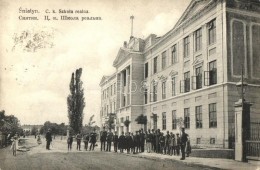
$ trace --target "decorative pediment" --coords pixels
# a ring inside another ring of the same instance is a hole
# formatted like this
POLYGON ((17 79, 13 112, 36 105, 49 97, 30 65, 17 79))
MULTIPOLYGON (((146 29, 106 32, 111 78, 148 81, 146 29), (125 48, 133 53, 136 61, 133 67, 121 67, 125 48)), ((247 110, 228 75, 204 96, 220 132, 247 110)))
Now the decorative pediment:
POLYGON ((201 10, 205 7, 212 1, 214 0, 192 0, 191 2, 183 14, 178 21, 176 25, 177 26, 181 24, 183 22, 189 18, 202 11, 201 10))
POLYGON ((103 76, 101 80, 99 85, 101 86, 107 79, 109 76, 103 76))
POLYGON ((172 70, 169 74, 169 76, 173 77, 174 76, 178 75, 178 72, 174 70, 172 70))
POLYGON ((195 61, 193 63, 194 67, 196 65, 203 64, 204 60, 203 61, 202 56, 197 56, 199 57, 196 57, 195 61))
POLYGON ((151 85, 157 85, 158 83, 158 81, 156 80, 152 80, 151 83, 151 85))
POLYGON ((162 81, 166 81, 167 79, 168 78, 163 75, 159 76, 158 74, 158 79, 162 81))
POLYGON ((148 81, 143 81, 141 84, 144 89, 147 89, 149 86, 150 85, 146 82, 148 81))
POLYGON ((121 48, 120 48, 118 52, 117 56, 113 63, 113 66, 115 66, 122 62, 123 61, 127 59, 130 53, 128 50, 121 48))

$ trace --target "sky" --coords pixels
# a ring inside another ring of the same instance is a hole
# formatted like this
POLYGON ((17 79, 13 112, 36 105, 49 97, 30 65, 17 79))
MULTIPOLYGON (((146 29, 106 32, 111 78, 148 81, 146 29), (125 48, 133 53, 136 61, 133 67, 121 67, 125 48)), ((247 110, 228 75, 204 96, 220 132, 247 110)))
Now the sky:
POLYGON ((19 119, 21 124, 42 124, 47 121, 58 123, 68 123, 67 110, 67 97, 69 93, 69 85, 72 72, 79 68, 83 69, 82 78, 86 105, 84 109, 84 117, 83 124, 87 123, 90 116, 94 114, 98 126, 101 119, 99 118, 100 110, 101 97, 99 84, 103 75, 109 75, 114 73, 115 69, 112 65, 119 49, 123 46, 123 42, 129 40, 131 31, 131 23, 130 16, 134 15, 133 33, 134 37, 145 38, 152 33, 162 36, 173 27, 189 4, 191 0, 77 0, 47 0, 43 1, 37 0, 24 0, 20 1, 0 0, 0 19, 1 23, 0 34, 0 110, 5 110, 7 115, 15 115, 19 119), (59 13, 59 9, 64 10, 88 10, 89 13, 77 14, 75 13, 71 14, 59 13), (79 20, 60 20, 61 15, 73 17, 79 17, 79 20), (91 20, 81 21, 81 17, 101 17, 101 20, 91 20), (25 17, 37 17, 38 20, 20 20, 25 17), (47 14, 51 20, 43 20, 47 14), (31 14, 35 9, 37 13, 31 14), (56 16, 58 20, 52 20, 56 16))

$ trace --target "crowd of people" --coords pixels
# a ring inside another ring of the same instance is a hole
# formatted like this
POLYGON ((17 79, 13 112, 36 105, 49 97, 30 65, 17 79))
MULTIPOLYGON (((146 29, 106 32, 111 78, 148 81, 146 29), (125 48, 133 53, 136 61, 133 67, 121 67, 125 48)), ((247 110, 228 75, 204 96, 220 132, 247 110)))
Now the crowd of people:
MULTIPOLYGON (((135 154, 145 152, 145 149, 149 153, 154 153, 181 156, 181 160, 184 160, 186 156, 188 157, 191 152, 191 147, 189 137, 184 128, 182 130, 181 135, 177 133, 176 135, 171 132, 167 131, 165 135, 160 129, 154 130, 149 130, 144 132, 142 128, 134 133, 127 132, 127 133, 122 132, 119 136, 116 131, 114 134, 111 130, 106 131, 104 127, 100 134, 100 150, 103 151, 111 152, 111 147, 113 143, 114 152, 118 152, 121 153, 125 152, 128 154, 135 154)), ((83 139, 84 145, 84 150, 94 150, 97 140, 97 135, 94 130, 92 133, 89 133, 83 136, 80 135, 82 134, 78 134, 74 137, 77 143, 77 150, 81 150, 81 142, 83 139), (90 147, 87 146, 90 144, 90 147)), ((68 146, 68 150, 71 150, 72 147, 73 137, 74 136, 70 135, 67 140, 68 146)))

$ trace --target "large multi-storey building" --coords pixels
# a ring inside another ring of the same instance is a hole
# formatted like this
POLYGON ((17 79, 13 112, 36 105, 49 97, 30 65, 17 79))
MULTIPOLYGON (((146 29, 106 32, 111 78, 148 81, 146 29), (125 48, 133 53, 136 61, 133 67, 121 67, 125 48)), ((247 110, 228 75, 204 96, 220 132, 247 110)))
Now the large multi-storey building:
MULTIPOLYGON (((247 1, 243 0, 193 0, 187 8, 175 26, 171 30, 161 37, 152 34, 144 40, 132 37, 127 45, 126 41, 123 47, 119 49, 118 54, 113 64, 116 69, 115 77, 117 86, 116 101, 117 129, 120 132, 126 130, 123 123, 126 118, 131 121, 129 128, 130 132, 136 130, 141 127, 135 123, 135 118, 141 114, 147 115, 147 128, 178 133, 181 126, 185 127, 186 131, 189 135, 193 144, 216 147, 227 148, 231 148, 234 141, 234 121, 235 123, 234 104, 240 98, 236 89, 236 83, 240 81, 242 67, 248 84, 248 89, 245 95, 246 100, 252 102, 251 111, 251 119, 260 119, 260 99, 258 96, 260 93, 260 51, 259 47, 260 41, 260 2, 256 0, 247 1)), ((102 85, 103 79, 100 88, 105 89, 102 85)), ((102 108, 104 103, 102 99, 102 108)), ((103 111, 100 115, 104 115, 103 111)))

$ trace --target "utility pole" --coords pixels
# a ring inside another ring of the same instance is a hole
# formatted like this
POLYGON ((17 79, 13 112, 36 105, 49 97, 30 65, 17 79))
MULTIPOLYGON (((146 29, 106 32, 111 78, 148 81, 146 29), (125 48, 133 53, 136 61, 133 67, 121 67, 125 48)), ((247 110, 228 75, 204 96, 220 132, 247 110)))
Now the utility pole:
POLYGON ((130 16, 131 22, 131 37, 129 38, 133 38, 133 24, 134 16, 132 16, 134 15, 130 16))

